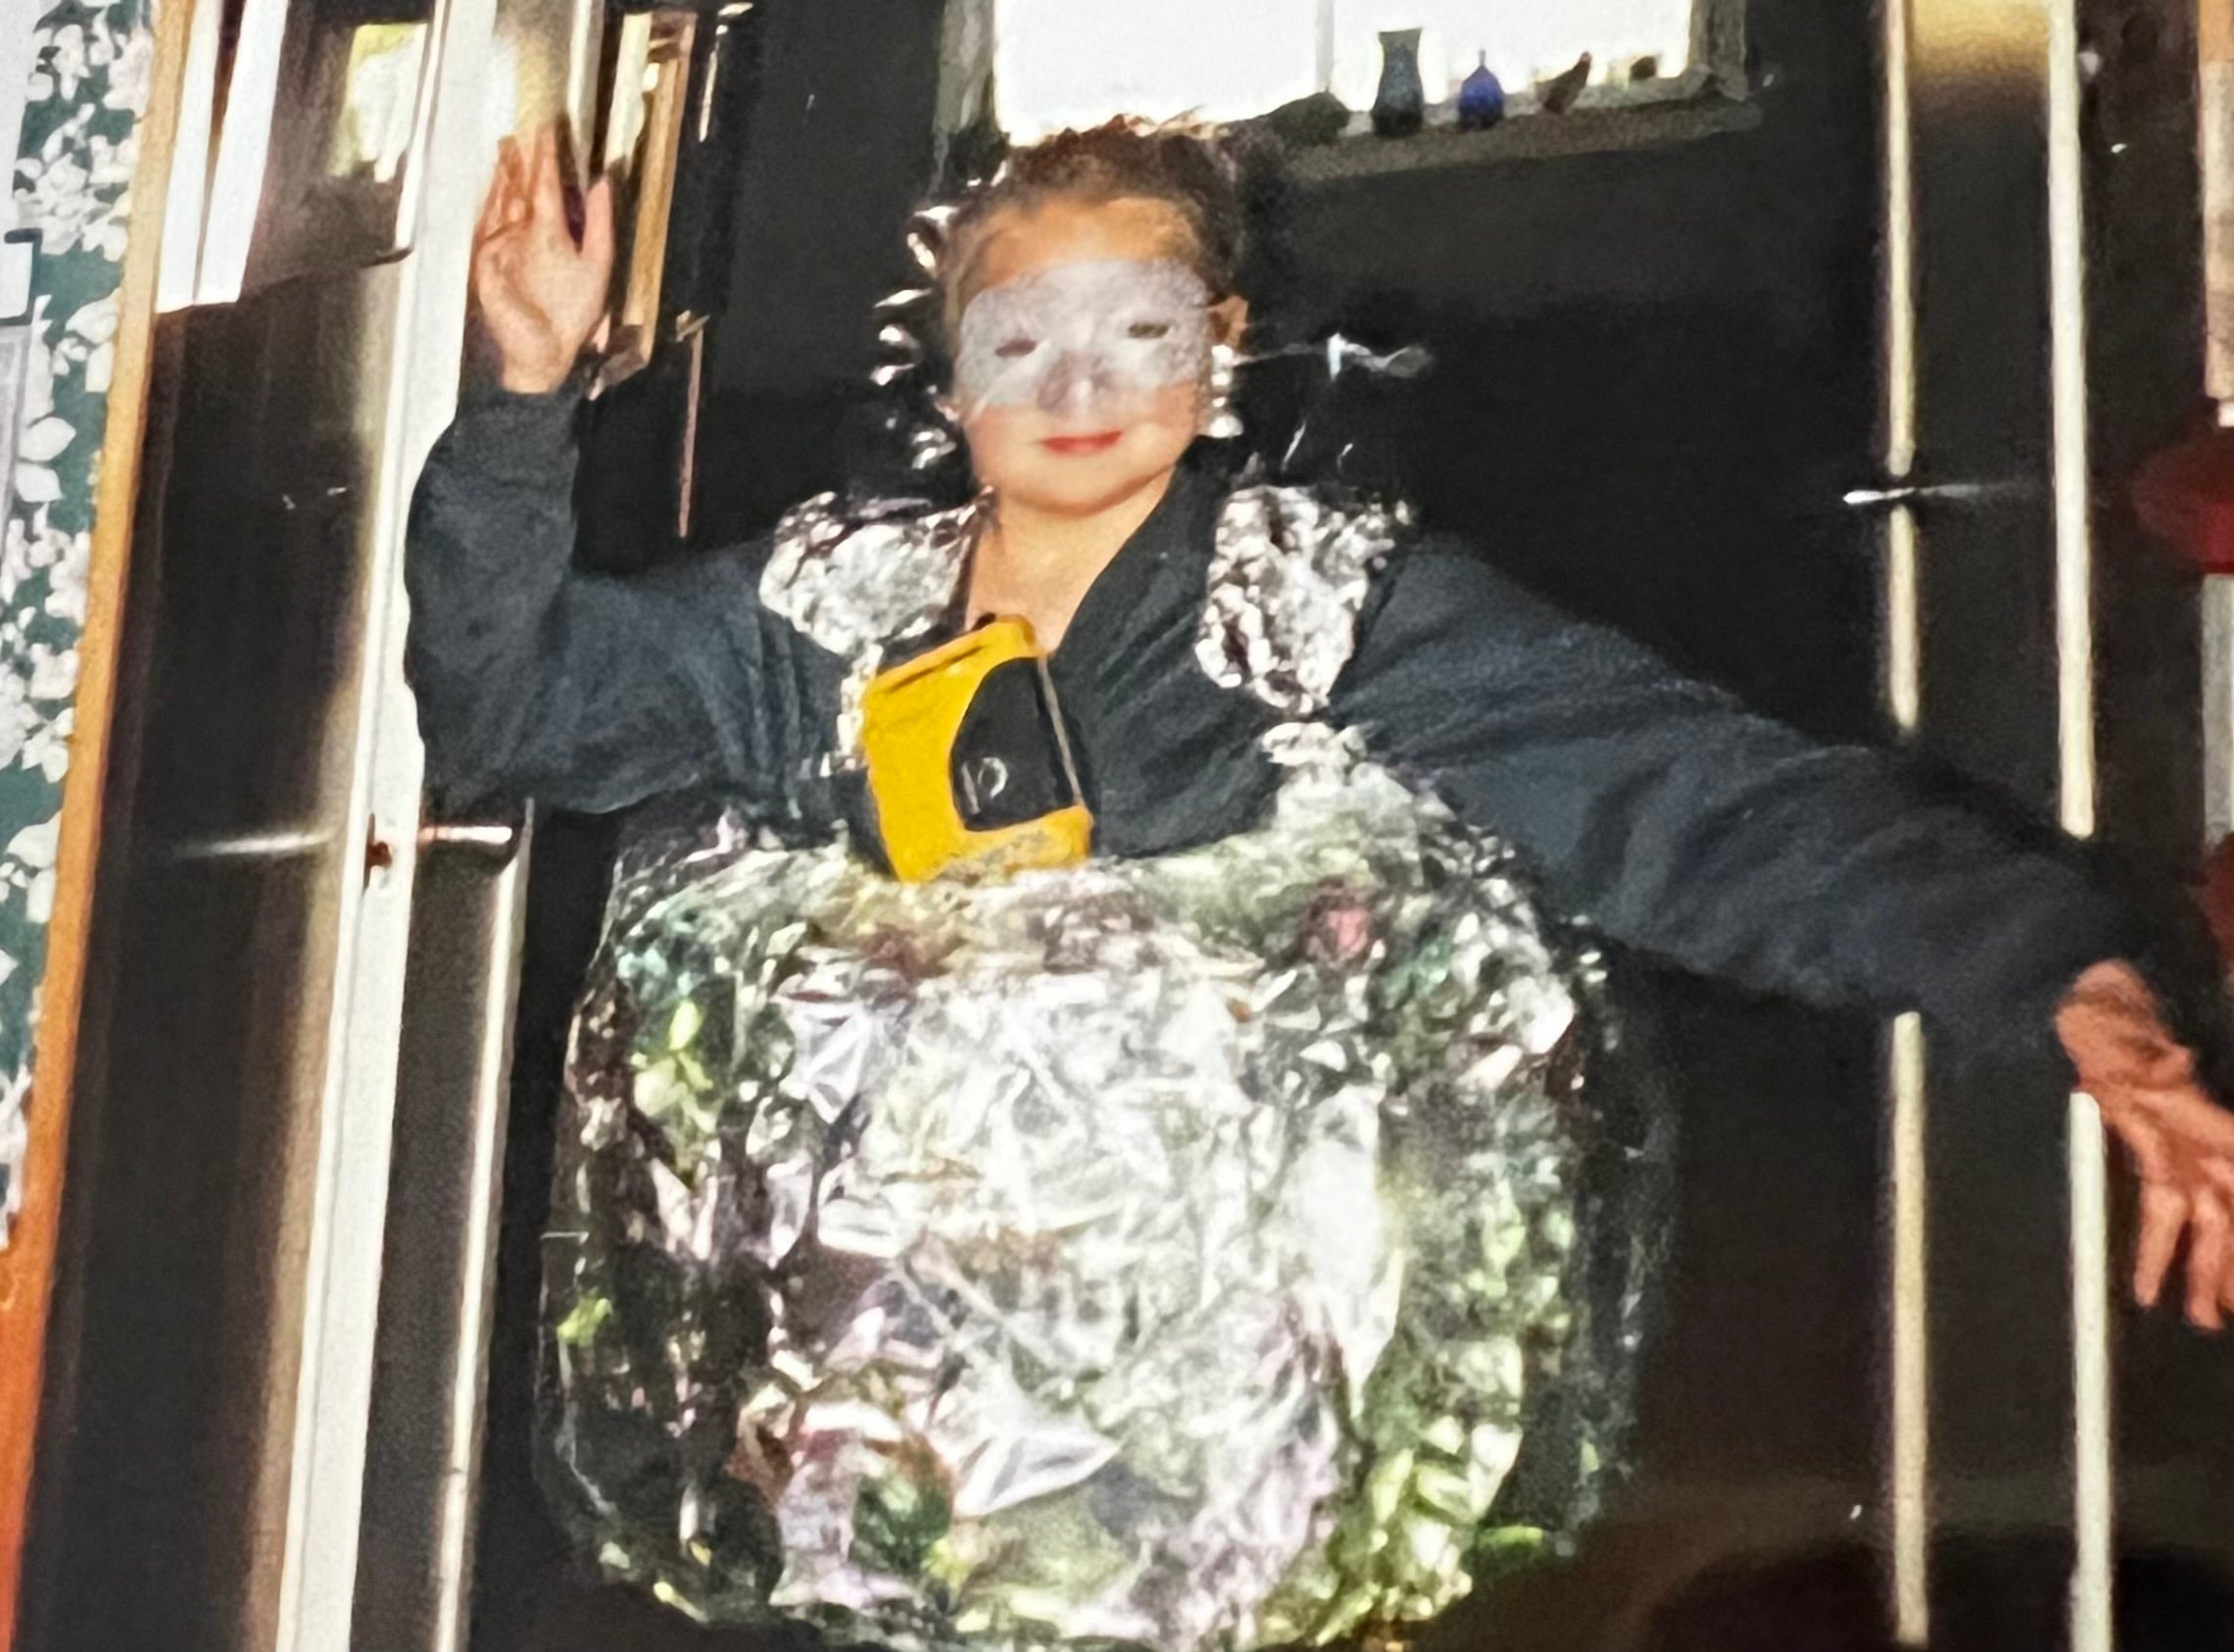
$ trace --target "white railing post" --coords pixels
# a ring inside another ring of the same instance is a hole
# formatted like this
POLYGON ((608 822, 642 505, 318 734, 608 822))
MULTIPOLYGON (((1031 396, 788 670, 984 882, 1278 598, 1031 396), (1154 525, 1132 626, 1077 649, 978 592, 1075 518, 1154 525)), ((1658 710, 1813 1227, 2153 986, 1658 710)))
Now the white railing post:
MULTIPOLYGON (((2051 0, 2048 30, 2047 106, 2051 362, 2061 824, 2074 837, 2091 838, 2097 830, 2094 679, 2092 501, 2089 452, 2080 43, 2076 0, 2051 0)), ((2110 1652, 2113 1645, 2113 1441, 2105 1143, 2099 1112, 2091 1098, 2074 1093, 2069 1106, 2068 1161, 2072 1362, 2072 1512, 2075 1549, 2070 1601, 2071 1652, 2110 1652)))

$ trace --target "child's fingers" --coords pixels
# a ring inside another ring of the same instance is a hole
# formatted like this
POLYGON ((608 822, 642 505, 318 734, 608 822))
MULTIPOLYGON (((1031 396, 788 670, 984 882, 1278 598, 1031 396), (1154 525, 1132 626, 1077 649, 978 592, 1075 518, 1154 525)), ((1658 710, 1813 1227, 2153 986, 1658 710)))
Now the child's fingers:
POLYGON ((530 206, 538 232, 544 236, 562 236, 571 241, 567 229, 556 125, 544 128, 537 140, 529 184, 530 206))
POLYGON ((596 266, 608 267, 613 255, 613 203, 610 175, 599 179, 586 196, 584 204, 584 223, 581 251, 596 266))

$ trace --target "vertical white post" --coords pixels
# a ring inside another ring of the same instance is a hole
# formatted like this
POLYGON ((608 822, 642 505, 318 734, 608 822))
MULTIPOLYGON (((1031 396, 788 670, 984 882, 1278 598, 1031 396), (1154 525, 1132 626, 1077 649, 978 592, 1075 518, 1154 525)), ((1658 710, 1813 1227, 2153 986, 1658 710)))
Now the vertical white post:
POLYGON ((2074 1413, 2073 1508, 2076 1547, 2070 1601, 2072 1652, 2111 1652, 2114 1641, 2112 1539, 2114 1504, 2110 1332, 2111 1283, 2107 1243, 2108 1213, 2106 1142, 2099 1109, 2090 1097, 2074 1093, 2069 1105, 2069 1160, 2074 1413))
POLYGON ((2202 671, 2204 695, 2203 722, 2206 850, 2213 849, 2234 832, 2234 578, 2214 576, 2202 580, 2202 671))
MULTIPOLYGON (((2234 426, 2234 8, 2207 1, 2198 10, 2199 100, 2199 166, 2203 213, 2207 334, 2204 388, 2218 405, 2220 427, 2234 426)), ((2234 578, 2209 577, 2202 582, 2202 662, 2205 699, 2203 720, 2206 850, 2212 850, 2234 832, 2234 578)))
POLYGON ((2061 822, 2073 837, 2090 838, 2097 828, 2094 735, 2092 559, 2083 235, 2084 211, 2076 0, 2051 0, 2048 166, 2054 505, 2061 822))
MULTIPOLYGON (((1925 1056, 1921 1021, 1910 1014, 1897 1020, 1889 1033, 1887 1168, 1890 1192, 1887 1274, 1890 1599, 1895 1640, 1904 1647, 1923 1647, 1929 1640, 1930 1469, 1925 1056)), ((1884 0, 1881 15, 1884 98, 1882 324, 1885 485, 1895 487, 1913 475, 1917 446, 1917 335, 1909 0, 1884 0)), ((1916 735, 1921 717, 1920 550, 1917 520, 1907 506, 1894 506, 1885 520, 1883 691, 1890 718, 1903 740, 1916 735)))
POLYGON ((1317 0, 1315 47, 1315 68, 1319 91, 1332 92, 1336 70, 1336 30, 1338 0, 1317 0))
POLYGON ((366 561, 367 607, 349 814, 391 847, 392 864, 380 872, 353 854, 339 867, 335 921, 339 934, 307 1258, 292 1455, 273 1652, 338 1652, 351 1644, 374 1366, 422 759, 402 668, 402 547, 411 490, 426 454, 450 417, 466 317, 472 228, 493 158, 484 143, 495 0, 440 0, 429 27, 430 49, 440 54, 428 128, 411 165, 425 174, 416 245, 398 269, 384 361, 378 362, 381 423, 374 452, 376 499, 366 561))
POLYGON ((494 1320, 498 1235, 521 946, 524 938, 528 829, 523 827, 515 859, 497 878, 492 897, 484 979, 490 984, 473 1104, 473 1166, 458 1301, 461 1308, 446 1438, 444 1487, 435 1562, 437 1592, 431 1652, 465 1652, 469 1630, 475 1521, 485 1419, 489 1351, 494 1320))
POLYGON ((1895 1640, 1904 1648, 1923 1648, 1930 1641, 1930 1542, 1931 1538, 1928 1316, 1926 1104, 1923 1029, 1918 1017, 1907 1014, 1894 1023, 1890 1040, 1891 1123, 1889 1148, 1892 1202, 1890 1260, 1891 1586, 1895 1640))
MULTIPOLYGON (((2051 350, 2061 819, 2065 830, 2084 839, 2096 831, 2097 788, 2094 736, 2094 658, 2084 260, 2083 158, 2077 0, 2050 0, 2047 79, 2051 350)), ((2069 1106, 2068 1161, 2073 1398, 2072 1471, 2075 1552, 2070 1603, 2071 1652, 2110 1652, 2113 1645, 2113 1419, 2112 1407, 2105 1145, 2100 1116, 2091 1097, 2074 1093, 2069 1106)))

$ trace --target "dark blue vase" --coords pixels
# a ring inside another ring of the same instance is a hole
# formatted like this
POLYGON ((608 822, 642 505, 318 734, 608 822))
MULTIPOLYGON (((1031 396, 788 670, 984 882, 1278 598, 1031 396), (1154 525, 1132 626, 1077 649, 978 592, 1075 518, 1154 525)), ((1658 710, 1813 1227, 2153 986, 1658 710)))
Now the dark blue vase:
POLYGON ((1485 51, 1481 54, 1480 66, 1465 78, 1460 87, 1457 103, 1457 123, 1462 130, 1484 130, 1498 124, 1505 116, 1505 93, 1499 78, 1487 68, 1485 51))
POLYGON ((1425 97, 1418 58, 1421 28, 1382 31, 1379 36, 1384 56, 1383 71, 1371 116, 1375 132, 1385 137, 1408 135, 1418 131, 1424 122, 1425 97))

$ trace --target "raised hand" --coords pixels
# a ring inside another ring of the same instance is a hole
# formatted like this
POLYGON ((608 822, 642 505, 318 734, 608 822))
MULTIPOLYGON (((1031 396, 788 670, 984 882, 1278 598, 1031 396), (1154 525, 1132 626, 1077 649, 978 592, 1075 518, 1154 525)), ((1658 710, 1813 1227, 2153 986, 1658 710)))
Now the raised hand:
POLYGON ((2133 1289, 2144 1303, 2155 1303, 2184 1244, 2186 1317, 2200 1328, 2217 1330, 2234 1303, 2234 1117, 2206 1092, 2197 1074, 2195 1057, 2163 1025, 2154 995, 2136 971, 2121 963, 2105 963, 2082 976, 2056 1016, 2059 1035, 2077 1072, 2079 1088, 2096 1100, 2107 1126, 2125 1148, 2140 1179, 2142 1199, 2133 1289))
POLYGON ((472 270, 473 290, 485 327, 499 357, 499 378, 506 389, 526 393, 546 393, 563 383, 607 316, 613 257, 612 206, 609 180, 602 179, 585 196, 582 233, 578 243, 567 222, 556 126, 545 128, 526 148, 508 138, 476 232, 472 270))

